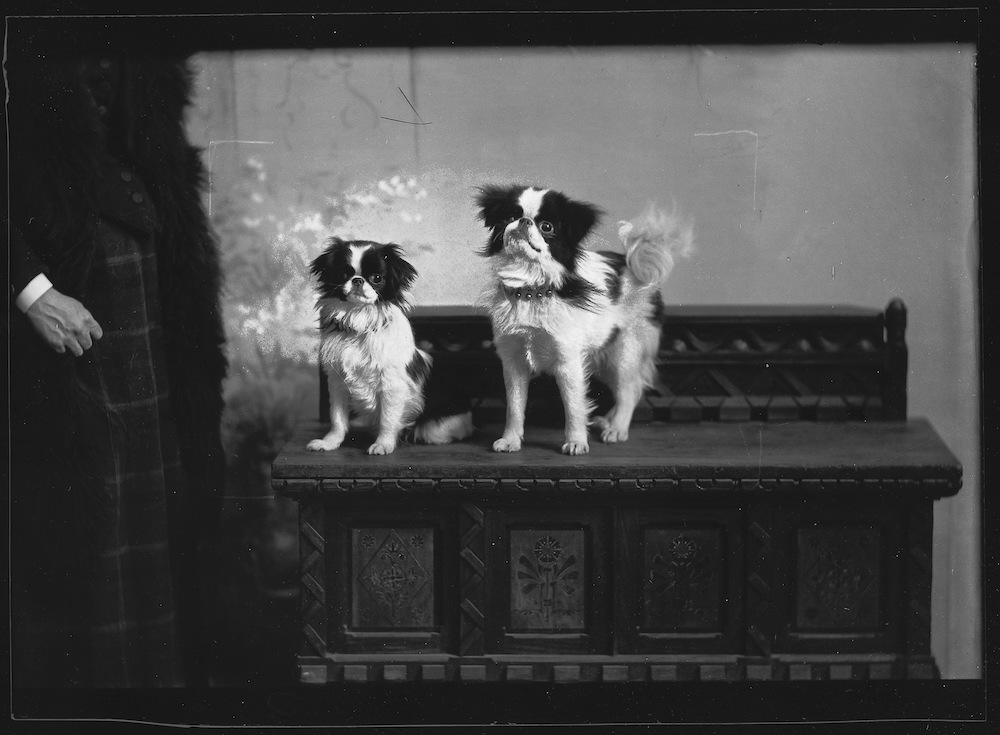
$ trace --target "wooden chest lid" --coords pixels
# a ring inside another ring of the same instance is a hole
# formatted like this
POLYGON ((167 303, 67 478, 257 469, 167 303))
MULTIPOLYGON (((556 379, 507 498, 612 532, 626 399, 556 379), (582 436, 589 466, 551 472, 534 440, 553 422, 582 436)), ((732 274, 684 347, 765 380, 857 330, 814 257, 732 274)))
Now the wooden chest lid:
POLYGON ((342 448, 332 452, 311 452, 305 449, 308 440, 322 436, 326 427, 318 422, 303 422, 271 467, 275 489, 289 495, 371 489, 402 491, 536 489, 608 491, 730 490, 801 491, 809 489, 893 491, 943 497, 955 494, 961 486, 961 465, 924 418, 901 422, 709 422, 686 424, 652 422, 633 425, 628 442, 607 446, 593 435, 588 455, 570 456, 561 454, 562 432, 557 428, 529 427, 520 453, 494 453, 490 447, 503 428, 495 425, 480 427, 472 440, 443 446, 402 445, 389 456, 366 455, 368 436, 349 437, 342 448))

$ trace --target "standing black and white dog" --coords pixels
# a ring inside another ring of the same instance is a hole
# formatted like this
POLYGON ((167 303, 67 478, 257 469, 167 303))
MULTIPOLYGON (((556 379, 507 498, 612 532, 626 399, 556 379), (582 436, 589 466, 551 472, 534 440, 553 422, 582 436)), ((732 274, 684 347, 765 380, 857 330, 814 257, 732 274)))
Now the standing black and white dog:
POLYGON ((549 373, 556 379, 566 414, 564 453, 575 455, 589 452, 588 425, 592 407, 586 395, 591 373, 608 385, 614 395, 614 405, 606 415, 595 420, 604 443, 627 441, 633 412, 644 390, 654 382, 654 360, 659 344, 662 307, 660 288, 672 269, 675 256, 691 249, 692 231, 677 218, 652 207, 639 224, 622 222, 619 232, 625 253, 588 251, 580 244, 600 219, 601 211, 592 204, 576 201, 552 189, 522 186, 487 186, 480 189, 478 204, 482 220, 491 233, 483 254, 491 258, 493 279, 484 296, 492 321, 495 345, 503 366, 507 402, 505 430, 492 447, 499 452, 513 452, 521 449, 529 380, 536 374, 549 373))
POLYGON ((311 263, 311 271, 319 280, 320 343, 319 358, 328 376, 330 400, 330 429, 323 438, 310 441, 307 449, 318 451, 338 449, 352 426, 368 427, 376 436, 367 453, 379 455, 393 453, 404 430, 412 430, 413 441, 438 445, 466 438, 473 430, 470 410, 457 410, 443 401, 439 410, 428 410, 425 392, 432 365, 431 356, 416 347, 407 313, 410 307, 406 294, 417 276, 414 267, 403 258, 399 246, 368 241, 346 241, 333 237, 324 252, 311 263))

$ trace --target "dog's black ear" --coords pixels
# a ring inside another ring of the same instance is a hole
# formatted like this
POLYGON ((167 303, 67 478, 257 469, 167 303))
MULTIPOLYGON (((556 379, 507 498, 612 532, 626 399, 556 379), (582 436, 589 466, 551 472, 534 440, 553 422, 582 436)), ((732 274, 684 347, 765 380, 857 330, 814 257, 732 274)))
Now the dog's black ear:
POLYGON ((563 215, 567 238, 577 243, 583 240, 598 223, 603 213, 601 209, 591 203, 567 199, 563 209, 563 215))
POLYGON ((479 208, 479 217, 491 231, 489 240, 479 254, 488 257, 494 255, 503 249, 503 231, 506 224, 511 218, 519 215, 520 211, 517 201, 518 194, 526 188, 522 186, 508 186, 486 185, 478 188, 477 204, 479 208))
POLYGON ((326 249, 310 263, 310 272, 318 278, 322 279, 324 273, 333 263, 336 249, 345 242, 340 238, 335 236, 328 239, 326 249))
POLYGON ((384 285, 380 293, 380 299, 398 303, 404 300, 404 293, 411 287, 417 276, 416 270, 409 262, 404 259, 401 247, 395 244, 387 244, 380 247, 379 254, 385 265, 384 285))
POLYGON ((491 185, 486 185, 478 188, 477 204, 479 208, 479 217, 489 229, 508 220, 514 213, 515 194, 524 187, 518 187, 491 185))

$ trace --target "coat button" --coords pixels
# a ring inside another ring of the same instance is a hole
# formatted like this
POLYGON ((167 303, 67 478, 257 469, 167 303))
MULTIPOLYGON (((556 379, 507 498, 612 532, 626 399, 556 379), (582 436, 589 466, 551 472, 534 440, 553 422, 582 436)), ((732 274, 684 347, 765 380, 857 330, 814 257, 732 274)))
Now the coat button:
POLYGON ((126 182, 131 182, 133 178, 132 174, 127 171, 122 171, 120 175, 122 180, 126 182))
POLYGON ((103 69, 109 69, 111 66, 111 60, 107 58, 102 58, 99 62, 100 67, 103 69))
POLYGON ((144 199, 142 194, 138 192, 132 194, 132 200, 138 204, 142 203, 144 199))

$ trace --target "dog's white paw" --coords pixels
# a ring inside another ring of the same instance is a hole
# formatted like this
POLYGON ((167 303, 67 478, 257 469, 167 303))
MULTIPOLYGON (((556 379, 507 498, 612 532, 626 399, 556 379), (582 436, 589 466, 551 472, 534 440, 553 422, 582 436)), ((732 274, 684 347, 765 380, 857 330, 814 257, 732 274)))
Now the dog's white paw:
POLYGON ((521 448, 521 439, 514 437, 502 437, 493 443, 493 450, 496 452, 518 452, 521 448))
POLYGON ((330 451, 335 450, 341 446, 343 440, 331 439, 329 440, 325 438, 312 440, 307 444, 307 449, 310 451, 330 451))
POLYGON ((562 454, 575 455, 581 455, 589 452, 589 443, 585 440, 580 440, 576 441, 569 441, 563 444, 562 449, 562 454))
POLYGON ((602 441, 606 443, 615 443, 627 441, 629 436, 629 433, 627 428, 622 429, 609 426, 602 431, 601 436, 602 441))
POLYGON ((367 451, 369 455, 385 455, 393 453, 396 447, 395 443, 382 440, 378 440, 370 446, 367 451))

